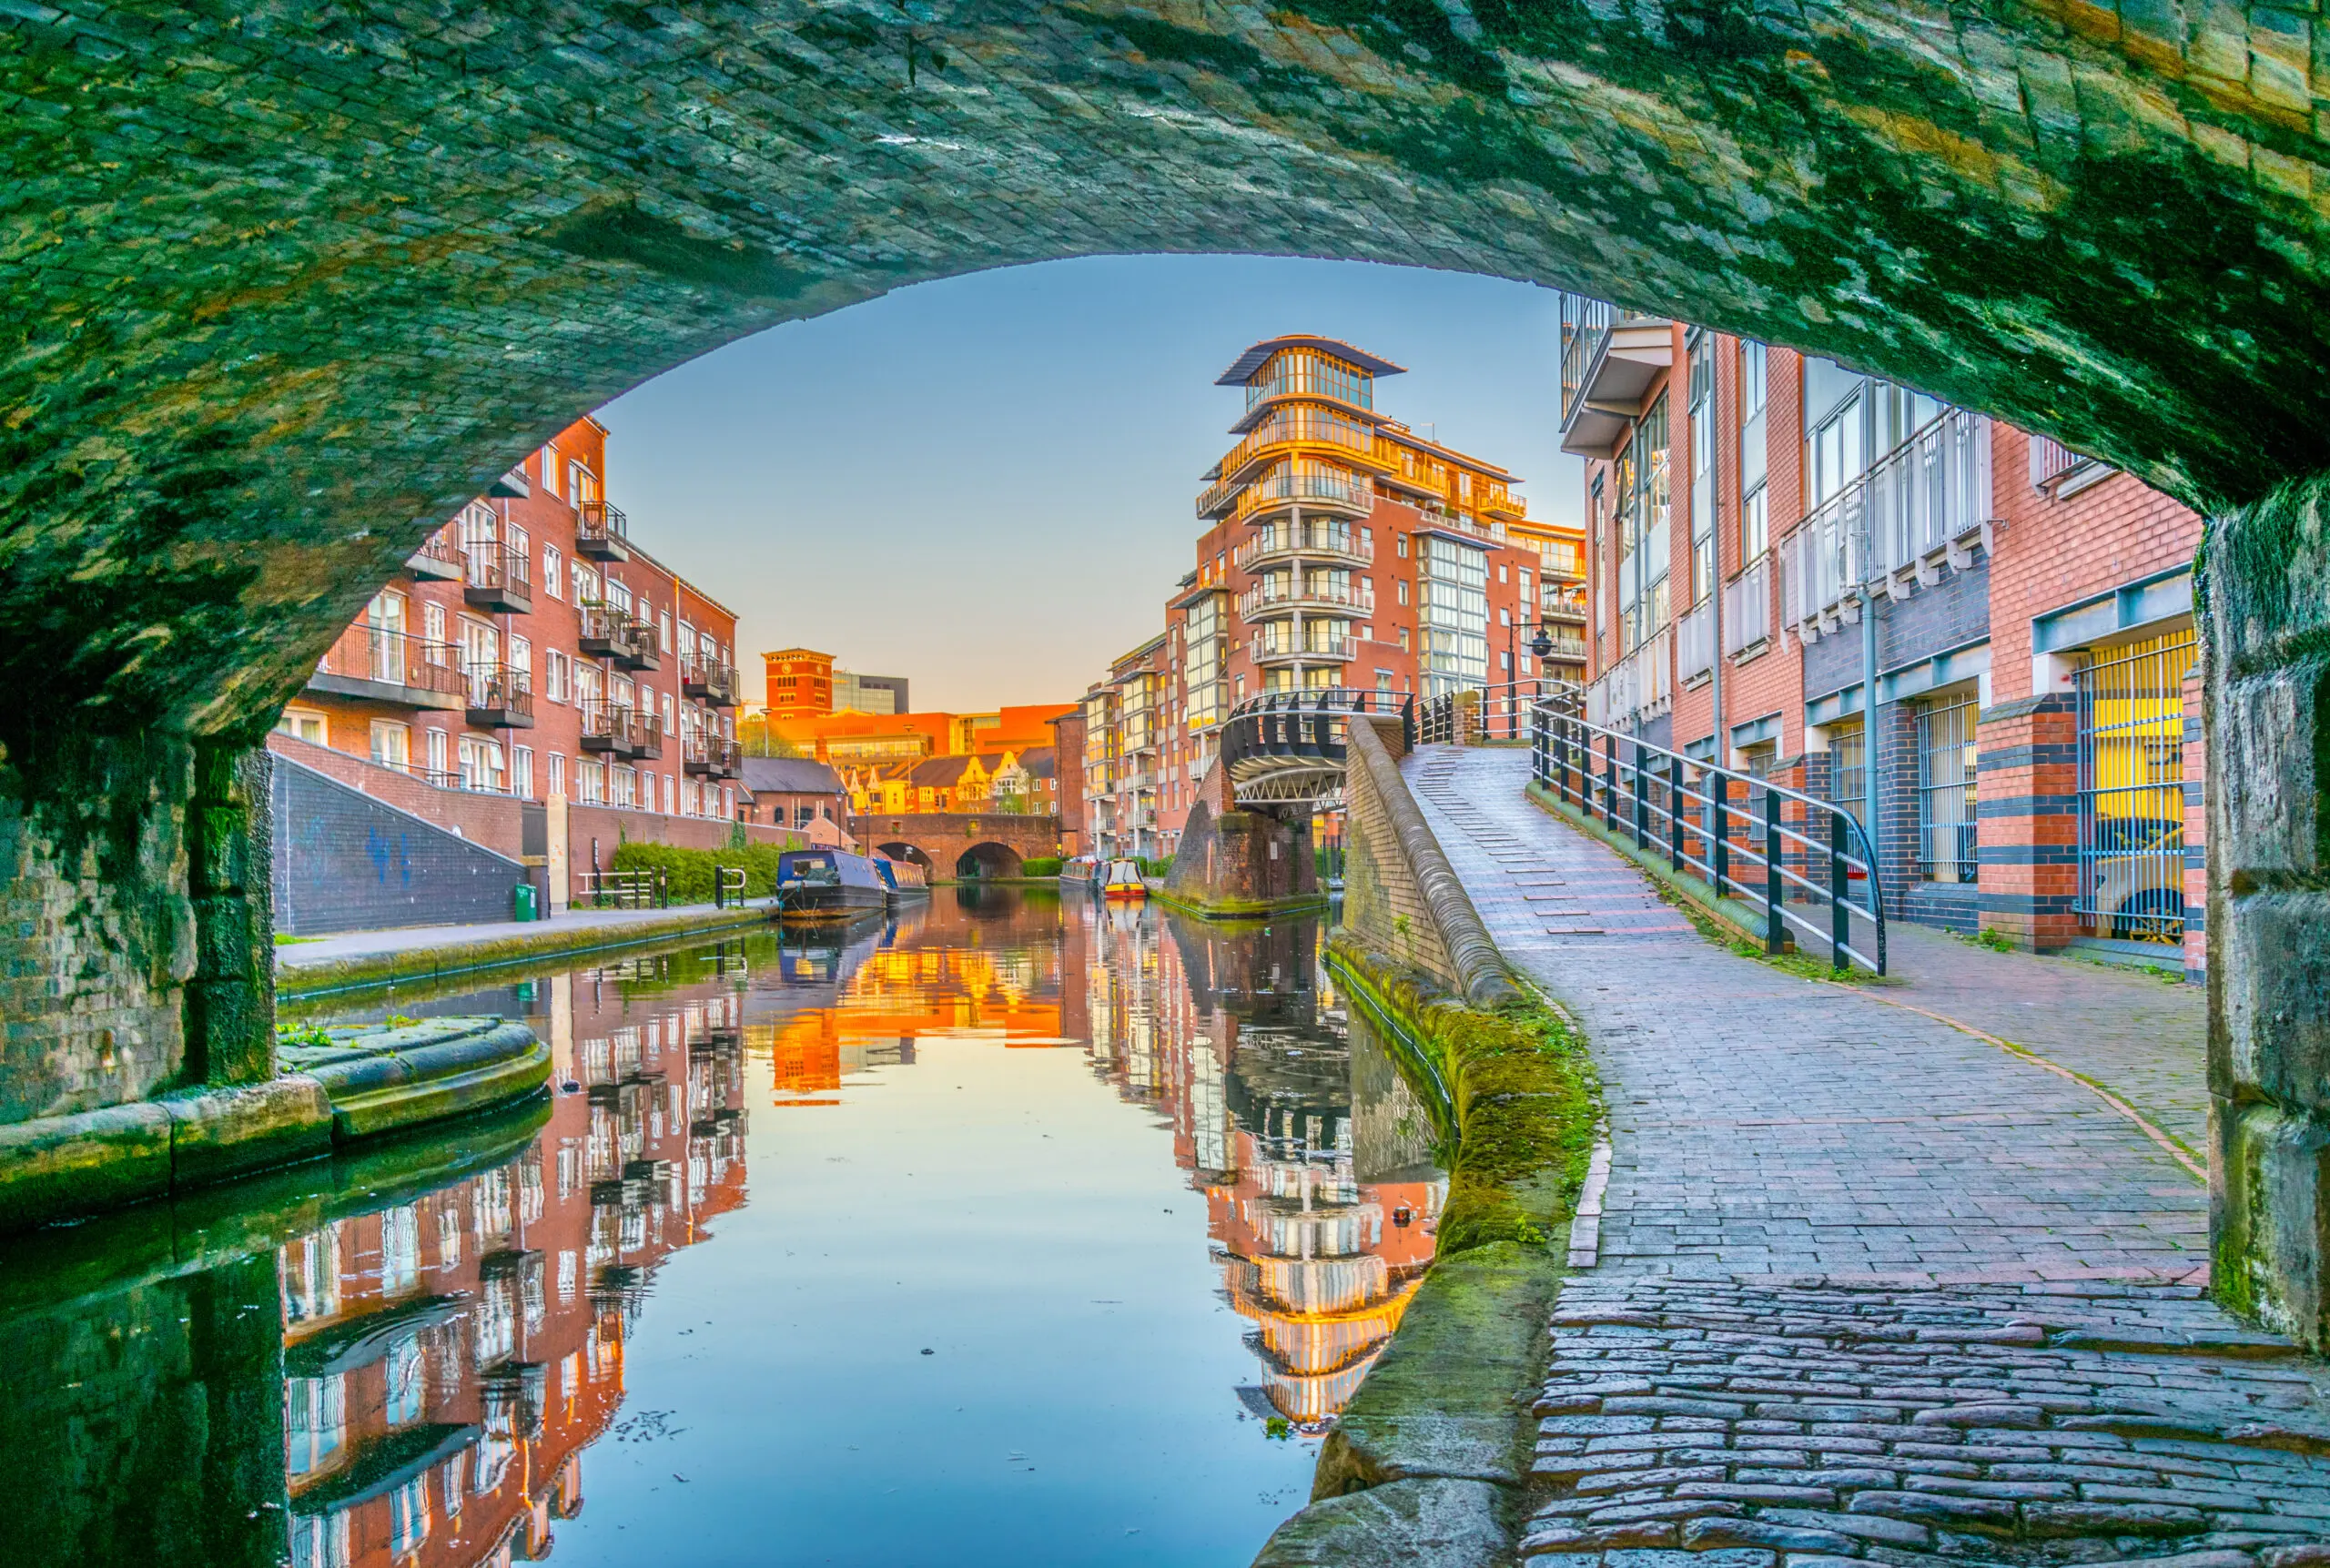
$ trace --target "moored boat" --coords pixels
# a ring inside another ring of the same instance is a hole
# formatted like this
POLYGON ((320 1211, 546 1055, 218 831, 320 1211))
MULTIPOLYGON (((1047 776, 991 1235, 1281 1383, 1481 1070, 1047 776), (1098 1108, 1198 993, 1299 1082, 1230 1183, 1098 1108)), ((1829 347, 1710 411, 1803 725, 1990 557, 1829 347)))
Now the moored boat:
POLYGON ((1079 855, 1063 862, 1058 879, 1064 885, 1094 891, 1099 891, 1104 866, 1092 855, 1079 855))
POLYGON ((1130 859, 1119 859, 1109 862, 1102 889, 1104 896, 1112 900, 1132 900, 1146 899, 1147 890, 1139 862, 1130 859))
POLYGON ((897 861, 878 854, 873 859, 876 870, 885 882, 887 902, 893 909, 902 903, 930 897, 927 876, 923 867, 913 863, 897 861))
POLYGON ((780 856, 775 885, 783 918, 797 920, 846 920, 866 913, 886 909, 890 886, 873 858, 833 848, 788 851, 780 856))

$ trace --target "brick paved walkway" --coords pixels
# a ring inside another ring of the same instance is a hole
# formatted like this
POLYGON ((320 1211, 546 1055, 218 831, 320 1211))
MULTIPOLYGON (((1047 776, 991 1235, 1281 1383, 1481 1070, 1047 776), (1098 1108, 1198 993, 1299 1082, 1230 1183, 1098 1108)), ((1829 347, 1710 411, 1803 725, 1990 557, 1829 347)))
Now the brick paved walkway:
POLYGON ((1908 1007, 1950 1016, 2126 1089, 2181 1138, 2202 1106, 2195 996, 2150 978, 1976 949, 1916 932, 1902 946, 1908 985, 1869 989, 1800 979, 1705 940, 1626 861, 1526 802, 1526 756, 1515 751, 1427 748, 1403 764, 1429 821, 1507 957, 1578 1015, 1605 1076, 1614 1148, 1598 1268, 1572 1277, 1557 1320, 1527 1553, 1532 1562, 1597 1560, 1615 1568, 2149 1561, 2200 1568, 2329 1560, 2330 1431, 2316 1364, 2244 1330, 2200 1295, 2207 1267, 2205 1188, 2167 1151, 2086 1087, 1908 1007))

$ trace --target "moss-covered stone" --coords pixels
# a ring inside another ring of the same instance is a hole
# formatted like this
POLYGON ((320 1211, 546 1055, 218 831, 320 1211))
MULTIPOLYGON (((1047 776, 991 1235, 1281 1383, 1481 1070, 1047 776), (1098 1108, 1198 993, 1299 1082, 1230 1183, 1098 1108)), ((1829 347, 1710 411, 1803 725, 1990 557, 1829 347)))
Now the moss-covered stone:
POLYGON ((1404 1480, 1312 1503, 1278 1528, 1255 1560, 1253 1568, 1492 1568, 1510 1561, 1514 1502, 1504 1489, 1491 1483, 1466 1480, 1404 1480))
POLYGON ((1541 1381, 1549 1342, 1545 1330, 1563 1270, 1542 1251, 1512 1242, 1494 1242, 1437 1259, 1404 1310, 1397 1332, 1324 1441, 1314 1478, 1313 1498, 1323 1499, 1414 1477, 1466 1479, 1519 1487, 1526 1477, 1534 1423, 1530 1404, 1541 1381))
POLYGON ((1477 1011, 1449 996, 1427 977, 1339 935, 1329 946, 1329 960, 1348 995, 1381 1026, 1440 1121, 1451 1189, 1436 1235, 1442 1256, 1501 1240, 1543 1249, 1557 1233, 1582 1183, 1599 1119, 1598 1083, 1585 1043, 1565 1014, 1536 996, 1525 996, 1494 1014, 1477 1011))

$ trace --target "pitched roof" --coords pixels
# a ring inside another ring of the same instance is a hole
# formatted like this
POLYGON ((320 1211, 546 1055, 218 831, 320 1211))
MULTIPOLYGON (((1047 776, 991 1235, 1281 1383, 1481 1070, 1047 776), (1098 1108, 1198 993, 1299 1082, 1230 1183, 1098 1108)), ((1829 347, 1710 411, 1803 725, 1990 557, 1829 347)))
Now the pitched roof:
POLYGON ((911 783, 917 787, 942 788, 957 784, 972 758, 961 755, 930 757, 916 766, 909 777, 911 783))
POLYGON ((741 780, 745 788, 752 794, 842 794, 843 784, 830 764, 809 758, 768 757, 745 756, 742 759, 741 780))
POLYGON ((1018 754, 1018 760, 1021 768, 1032 777, 1041 779, 1053 778, 1056 774, 1056 749, 1049 747, 1030 748, 1018 754))

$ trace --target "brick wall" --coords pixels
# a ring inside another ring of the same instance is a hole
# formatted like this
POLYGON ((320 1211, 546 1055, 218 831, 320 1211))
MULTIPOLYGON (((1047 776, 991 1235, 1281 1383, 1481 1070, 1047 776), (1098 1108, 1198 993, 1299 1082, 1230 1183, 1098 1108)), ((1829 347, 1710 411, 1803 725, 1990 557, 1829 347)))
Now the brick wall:
MULTIPOLYGON (((1373 774, 1355 755, 1346 775, 1347 822, 1343 924, 1370 943, 1451 986, 1456 985, 1454 965, 1406 856, 1403 854, 1390 806, 1373 774)), ((1395 762, 1404 748, 1395 722, 1372 727, 1395 762)), ((1370 721, 1354 717, 1352 730, 1370 721)))
POLYGON ((501 854, 304 764, 279 755, 272 775, 275 839, 273 890, 277 930, 303 936, 402 926, 508 920, 514 915, 513 887, 526 878, 526 868, 514 855, 501 854))
POLYGON ((2077 715, 2072 697, 2048 694, 1997 703, 1981 714, 1978 734, 1980 918, 1982 927, 1999 930, 2022 946, 2045 950, 2063 946, 2078 933, 2072 907, 2077 889, 2077 715))

